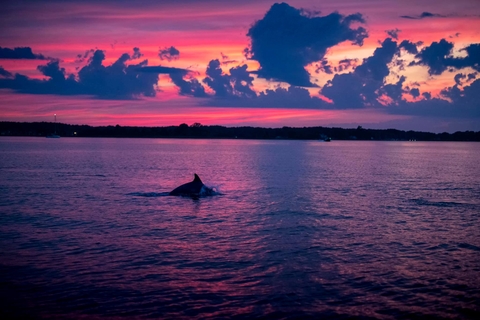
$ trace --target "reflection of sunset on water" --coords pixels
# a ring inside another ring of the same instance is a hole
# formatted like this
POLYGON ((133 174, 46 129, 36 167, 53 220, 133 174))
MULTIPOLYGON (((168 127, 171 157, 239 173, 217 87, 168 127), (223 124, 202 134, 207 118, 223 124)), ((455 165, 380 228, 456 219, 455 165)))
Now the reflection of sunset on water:
POLYGON ((265 140, 61 138, 3 137, 0 141, 2 153, 2 209, 0 232, 2 270, 0 280, 8 285, 8 294, 1 300, 8 315, 78 318, 131 315, 137 317, 222 318, 235 316, 249 318, 288 316, 352 316, 413 315, 450 317, 458 315, 459 307, 472 313, 480 298, 476 279, 480 244, 477 231, 478 193, 477 146, 475 142, 316 141, 265 140), (170 196, 170 191, 193 178, 196 172, 206 186, 219 188, 220 194, 196 197, 170 196))

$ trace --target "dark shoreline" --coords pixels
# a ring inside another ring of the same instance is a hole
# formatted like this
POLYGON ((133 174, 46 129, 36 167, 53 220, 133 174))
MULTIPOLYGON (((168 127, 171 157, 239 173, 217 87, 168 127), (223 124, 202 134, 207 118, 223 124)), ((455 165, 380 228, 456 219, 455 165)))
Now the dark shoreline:
POLYGON ((335 140, 357 140, 412 141, 480 141, 480 132, 469 131, 450 133, 436 133, 413 131, 405 131, 394 129, 365 129, 360 126, 354 129, 322 127, 292 127, 272 128, 250 127, 246 126, 240 127, 227 127, 214 125, 210 126, 202 125, 197 123, 190 126, 183 124, 177 126, 155 127, 115 126, 102 126, 74 125, 59 123, 55 124, 51 122, 14 122, 0 121, 0 136, 46 136, 55 132, 62 137, 103 137, 126 138, 180 138, 223 139, 277 139, 300 140, 322 140, 328 138, 335 140))

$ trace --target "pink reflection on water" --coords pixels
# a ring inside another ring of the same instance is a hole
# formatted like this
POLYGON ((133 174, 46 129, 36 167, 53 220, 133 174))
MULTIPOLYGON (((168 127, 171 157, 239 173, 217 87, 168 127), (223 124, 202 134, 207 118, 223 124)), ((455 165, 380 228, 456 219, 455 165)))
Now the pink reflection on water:
POLYGON ((476 275, 479 248, 476 230, 476 208, 467 200, 476 192, 478 147, 474 144, 414 144, 367 142, 276 141, 113 139, 63 139, 57 142, 29 139, 31 153, 15 152, 19 140, 4 145, 2 171, 9 212, 2 216, 3 255, 9 257, 4 264, 13 268, 30 268, 15 279, 23 284, 48 292, 39 301, 53 304, 50 312, 65 311, 64 305, 51 303, 69 294, 72 300, 65 300, 69 308, 100 314, 133 308, 138 312, 165 312, 169 315, 184 316, 190 311, 205 316, 248 313, 259 315, 336 312, 340 315, 378 315, 387 312, 417 312, 451 317, 458 308, 471 308, 471 299, 479 299, 476 275), (206 184, 221 184, 223 195, 196 199, 166 196, 165 192, 192 179, 193 172, 199 173, 206 184), (106 302, 102 307, 83 306, 90 297, 96 302, 106 302), (436 180, 432 180, 430 166, 437 168, 436 180), (454 161, 448 157, 458 151, 462 155, 454 161), (431 309, 438 305, 445 305, 445 312, 431 309))

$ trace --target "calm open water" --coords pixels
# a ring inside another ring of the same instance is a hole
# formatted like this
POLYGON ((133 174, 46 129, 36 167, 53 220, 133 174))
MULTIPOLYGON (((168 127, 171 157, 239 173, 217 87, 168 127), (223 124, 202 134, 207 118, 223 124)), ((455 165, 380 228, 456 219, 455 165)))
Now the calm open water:
POLYGON ((480 143, 414 142, 283 141, 65 138, 58 139, 1 137, 0 142, 0 318, 163 318, 167 319, 256 318, 381 318, 478 318, 480 312, 480 143), (223 195, 196 199, 167 196, 168 191, 192 179, 196 172, 207 185, 217 187, 223 195))

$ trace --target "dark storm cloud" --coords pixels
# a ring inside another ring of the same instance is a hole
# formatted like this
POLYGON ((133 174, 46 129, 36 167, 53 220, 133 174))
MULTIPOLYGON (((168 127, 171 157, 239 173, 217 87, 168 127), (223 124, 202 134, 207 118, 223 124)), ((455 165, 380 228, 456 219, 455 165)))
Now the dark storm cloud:
POLYGON ((75 61, 77 63, 82 63, 91 55, 95 52, 95 49, 88 49, 90 50, 86 50, 83 54, 78 54, 75 61))
POLYGON ((462 90, 456 83, 453 87, 443 89, 441 95, 451 100, 449 101, 438 98, 431 98, 431 94, 427 92, 422 94, 425 98, 425 100, 410 102, 403 101, 397 106, 391 106, 387 108, 388 112, 394 114, 412 115, 441 117, 444 118, 480 118, 480 106, 478 102, 480 98, 480 79, 477 79, 468 86, 464 86, 462 90))
POLYGON ((173 83, 180 89, 179 94, 182 95, 186 95, 196 97, 207 97, 207 95, 204 88, 201 84, 197 79, 193 78, 186 80, 184 78, 184 74, 176 72, 177 73, 170 73, 170 77, 173 83))
MULTIPOLYGON (((464 85, 470 81, 468 76, 458 73, 454 78, 456 85, 443 89, 439 98, 432 98, 431 93, 427 92, 420 93, 418 88, 403 87, 406 78, 402 75, 396 83, 386 84, 385 79, 390 73, 388 65, 395 61, 401 53, 401 48, 409 52, 414 52, 416 48, 412 43, 403 42, 399 44, 387 37, 383 42, 381 46, 375 50, 372 56, 365 59, 362 64, 355 68, 353 72, 342 74, 338 74, 322 88, 321 93, 334 102, 331 108, 341 108, 384 107, 387 112, 395 114, 443 117, 480 117, 480 106, 478 102, 480 98, 480 79, 473 81, 469 86, 464 85), (422 97, 422 100, 410 102, 403 99, 403 94, 409 94, 416 99, 422 97), (463 84, 463 89, 459 86, 463 84)), ((452 48, 443 41, 434 45, 423 49, 417 56, 425 59, 421 61, 428 61, 433 70, 440 70, 446 65, 450 67, 467 65, 475 67, 476 57, 471 56, 475 54, 477 47, 473 44, 464 49, 467 53, 467 57, 459 58, 454 58, 449 55, 452 48), (433 58, 440 52, 440 63, 433 58)), ((476 74, 470 77, 476 77, 476 74)))
POLYGON ((252 90, 253 83, 252 83, 254 79, 247 70, 247 65, 244 65, 231 68, 229 69, 230 75, 230 82, 233 88, 233 91, 235 95, 243 97, 253 97, 257 94, 252 90))
MULTIPOLYGON (((222 69, 220 61, 216 59, 209 62, 206 71, 206 76, 202 81, 215 93, 207 94, 202 84, 194 78, 184 79, 189 76, 184 69, 183 72, 175 72, 170 74, 173 83, 180 89, 179 93, 182 95, 211 99, 205 100, 200 104, 208 106, 236 107, 269 108, 299 108, 303 109, 320 108, 328 108, 328 104, 320 99, 315 97, 311 97, 309 93, 306 89, 292 86, 285 88, 278 87, 273 90, 268 89, 258 94, 253 90, 253 78, 247 69, 247 65, 242 65, 230 68, 226 74, 222 69)), ((148 67, 153 69, 157 67, 148 67)))
POLYGON ((133 52, 132 59, 138 59, 142 57, 144 55, 139 51, 141 50, 137 47, 134 47, 133 50, 134 54, 133 52))
MULTIPOLYGON (((432 97, 431 93, 427 92, 420 93, 418 88, 409 89, 407 86, 404 90, 399 85, 396 89, 390 85, 386 85, 379 90, 380 93, 386 93, 394 100, 389 103, 385 109, 388 113, 395 114, 444 118, 480 118, 480 106, 478 102, 480 98, 480 79, 475 80, 468 85, 464 85, 469 82, 468 76, 460 73, 454 76, 455 85, 443 89, 438 97, 432 97), (414 99, 422 98, 421 100, 411 101, 407 101, 401 98, 401 93, 405 93, 410 94, 414 99)), ((399 82, 405 81, 401 78, 399 82)))
POLYGON ((9 78, 13 77, 13 73, 12 75, 10 72, 6 70, 1 66, 0 67, 0 76, 4 77, 9 78))
MULTIPOLYGON (((235 107, 268 108, 287 108, 314 109, 329 108, 328 103, 316 97, 311 97, 307 89, 291 86, 287 88, 278 87, 274 90, 268 89, 258 94, 252 88, 254 79, 248 70, 246 65, 237 66, 229 69, 229 74, 224 73, 219 60, 213 60, 209 62, 206 72, 206 76, 203 82, 214 91, 214 95, 207 101, 202 104, 212 106, 235 107)), ((204 97, 204 89, 197 83, 181 83, 172 77, 176 85, 180 87, 181 91, 185 94, 204 97), (192 86, 198 90, 196 95, 190 86, 192 86)))
POLYGON ((458 84, 455 84, 454 86, 446 88, 441 91, 441 96, 451 99, 454 102, 459 100, 462 96, 462 91, 458 84))
POLYGON ((150 73, 139 73, 138 69, 147 65, 148 61, 144 60, 138 64, 126 65, 126 62, 131 59, 130 55, 125 53, 115 62, 110 66, 105 67, 102 63, 105 58, 105 53, 101 50, 97 50, 90 59, 89 63, 78 72, 79 84, 86 90, 87 94, 92 94, 100 98, 119 99, 129 99, 141 96, 155 96, 156 91, 155 86, 158 80, 158 74, 150 73))
POLYGON ((480 71, 480 43, 476 43, 478 44, 471 44, 465 48, 460 51, 466 51, 467 55, 468 56, 461 58, 454 58, 450 59, 447 61, 450 65, 450 66, 454 67, 458 69, 466 67, 471 67, 477 71, 480 71))
POLYGON ((179 74, 183 76, 189 72, 189 70, 185 69, 171 67, 157 66, 142 66, 136 70, 139 72, 146 73, 163 74, 167 74, 171 75, 172 74, 179 74))
POLYGON ((465 75, 461 73, 454 75, 454 80, 456 84, 457 85, 461 85, 462 81, 462 80, 466 78, 466 75, 465 75))
POLYGON ((322 94, 333 101, 333 103, 338 109, 363 108, 365 103, 363 80, 354 72, 344 74, 336 74, 333 79, 329 81, 321 90, 322 94), (348 94, 345 94, 345 88, 348 88, 348 94))
POLYGON ((404 15, 400 16, 401 18, 410 19, 420 19, 429 18, 433 18, 437 17, 438 18, 443 18, 448 16, 437 14, 429 12, 424 12, 419 15, 404 15))
POLYGON ((315 65, 316 67, 315 73, 323 72, 327 74, 333 74, 333 67, 329 64, 327 59, 325 58, 315 65))
MULTIPOLYGON (((61 68, 58 60, 53 60, 45 65, 38 66, 38 70, 49 79, 43 80, 32 79, 20 74, 15 74, 14 79, 0 79, 0 88, 8 88, 19 92, 37 94, 80 95, 90 95, 104 99, 128 99, 137 98, 141 96, 155 96, 156 91, 155 87, 158 79, 158 72, 139 72, 139 70, 145 68, 148 62, 145 60, 137 64, 127 65, 126 62, 132 59, 129 54, 122 54, 119 59, 109 66, 104 66, 105 55, 102 50, 96 50, 90 58, 87 65, 80 69, 76 78, 73 74, 67 75, 64 68, 61 68)), ((169 73, 173 70, 164 70, 164 73, 169 73)))
POLYGON ((358 59, 344 59, 340 60, 336 66, 329 63, 327 59, 323 58, 322 60, 315 64, 316 70, 315 68, 315 73, 319 74, 317 73, 323 72, 327 74, 332 74, 341 72, 350 69, 354 69, 357 65, 358 59))
POLYGON ((374 51, 373 55, 365 59, 362 64, 355 68, 353 72, 342 74, 337 74, 322 88, 321 93, 333 101, 336 108, 344 109, 349 108, 361 108, 367 106, 374 106, 378 105, 378 96, 377 92, 384 84, 384 78, 389 75, 390 71, 388 65, 399 51, 397 43, 390 38, 386 38, 383 42, 381 46, 374 51), (348 89, 348 94, 345 93, 348 89))
POLYGON ((316 97, 311 97, 307 89, 300 87, 290 86, 287 88, 278 87, 274 89, 268 89, 253 97, 248 98, 235 96, 227 97, 217 97, 205 102, 204 105, 212 106, 229 107, 262 108, 285 108, 308 109, 329 109, 332 107, 328 103, 316 97))
POLYGON ((58 59, 50 62, 46 65, 38 66, 37 69, 38 70, 44 75, 51 78, 52 81, 56 82, 65 80, 65 70, 64 68, 60 68, 58 59))
POLYGON ((155 67, 144 67, 139 70, 145 72, 168 73, 173 83, 180 89, 179 94, 197 97, 232 98, 252 98, 256 97, 256 93, 252 88, 254 79, 247 70, 247 65, 237 66, 229 69, 229 74, 225 74, 222 69, 220 61, 217 59, 209 61, 206 71, 206 76, 202 81, 215 92, 213 96, 206 93, 204 86, 196 79, 188 75, 189 70, 163 67, 159 66, 155 67))
POLYGON ((387 112, 391 114, 410 115, 432 117, 430 116, 445 117, 449 117, 447 118, 455 117, 456 113, 452 107, 452 104, 445 100, 437 98, 427 99, 419 101, 411 102, 402 102, 402 104, 386 108, 387 112))
POLYGON ((411 54, 416 54, 418 53, 417 44, 411 42, 407 40, 403 40, 399 45, 399 48, 403 48, 406 51, 411 54))
POLYGON ((397 28, 396 29, 388 30, 385 31, 390 37, 396 40, 398 40, 398 34, 401 30, 397 28))
POLYGON ((342 59, 341 61, 340 59, 338 66, 337 65, 334 69, 335 72, 341 72, 345 70, 347 70, 351 68, 356 68, 358 60, 359 59, 342 59))
POLYGON ((468 54, 464 57, 459 57, 457 58, 452 56, 453 43, 449 42, 443 38, 439 42, 434 42, 429 46, 422 49, 416 56, 418 60, 411 63, 411 65, 423 65, 428 67, 428 71, 430 75, 439 75, 449 68, 460 69, 467 67, 470 67, 480 72, 480 44, 471 44, 460 51, 464 51, 468 54))
POLYGON ((478 102, 480 101, 480 79, 478 79, 474 81, 468 86, 463 87, 463 91, 460 96, 461 101, 453 101, 456 102, 462 102, 464 103, 473 109, 474 108, 476 109, 477 115, 479 115, 480 117, 480 106, 478 102))
POLYGON ((158 54, 161 60, 166 60, 170 61, 173 60, 178 59, 180 54, 179 50, 172 46, 170 47, 165 47, 164 49, 160 49, 158 54))
POLYGON ((355 70, 360 76, 372 79, 375 81, 382 81, 389 73, 388 63, 391 62, 393 57, 398 51, 397 43, 390 38, 386 38, 383 42, 380 47, 375 49, 373 55, 365 59, 362 65, 358 66, 355 70))
POLYGON ((281 108, 290 108, 292 107, 302 109, 329 109, 332 107, 328 103, 316 97, 311 97, 309 92, 305 89, 300 87, 291 86, 286 89, 279 87, 274 90, 267 89, 265 92, 261 92, 258 98, 258 103, 263 106, 267 106, 281 108))
POLYGON ((232 89, 230 83, 230 78, 228 75, 224 75, 222 69, 221 70, 219 59, 215 60, 211 60, 207 67, 206 73, 207 77, 202 81, 215 91, 215 95, 221 97, 232 95, 232 89))
POLYGON ((449 99, 456 105, 467 105, 480 111, 480 106, 477 101, 480 101, 480 78, 470 83, 470 85, 465 85, 468 83, 461 80, 468 79, 466 75, 460 73, 454 76, 455 84, 451 87, 446 88, 441 91, 441 95, 449 99))
POLYGON ((441 39, 440 42, 434 42, 429 46, 422 49, 416 56, 419 60, 419 61, 413 63, 413 65, 426 65, 429 69, 429 74, 433 75, 437 75, 443 73, 448 67, 446 63, 447 57, 450 55, 453 48, 453 43, 448 42, 444 39, 441 39))
POLYGON ((403 76, 401 76, 397 83, 393 84, 387 84, 382 87, 379 91, 379 95, 384 94, 390 98, 392 99, 392 103, 395 104, 402 100, 402 94, 405 92, 403 88, 403 83, 405 82, 406 78, 403 76))
POLYGON ((424 18, 439 17, 445 17, 444 15, 436 14, 428 12, 423 12, 420 16, 420 18, 424 18))
POLYGON ((420 96, 420 92, 418 88, 412 88, 411 90, 410 88, 409 94, 414 98, 418 98, 420 96))
POLYGON ((47 65, 41 66, 37 68, 44 76, 51 77, 47 80, 30 79, 26 76, 16 73, 12 79, 0 79, 0 88, 5 88, 12 89, 18 92, 36 94, 53 94, 68 95, 81 94, 81 89, 73 75, 66 77, 64 69, 59 67, 59 63, 56 59, 55 61, 50 61, 47 65))
POLYGON ((51 59, 41 54, 35 54, 33 53, 31 48, 29 47, 17 47, 13 49, 0 47, 0 59, 33 59, 46 60, 51 59))
POLYGON ((203 82, 215 91, 215 97, 226 97, 231 96, 248 98, 257 96, 255 92, 252 88, 254 79, 247 70, 247 65, 245 65, 234 67, 229 70, 230 74, 224 74, 222 69, 220 61, 218 59, 209 61, 206 72, 206 76, 203 80, 203 82))
POLYGON ((284 3, 273 5, 261 20, 256 21, 246 34, 251 40, 250 48, 245 49, 246 56, 261 63, 258 72, 258 76, 268 79, 281 81, 300 86, 316 86, 311 83, 309 74, 304 67, 311 63, 322 60, 328 48, 332 47, 344 41, 350 41, 355 44, 362 45, 364 39, 368 36, 365 28, 361 27, 354 29, 350 28, 352 23, 365 23, 362 15, 358 13, 347 16, 342 15, 336 12, 326 16, 313 16, 284 3))
POLYGON ((471 73, 467 75, 467 81, 470 81, 475 79, 477 74, 479 73, 475 72, 473 73, 471 73))

